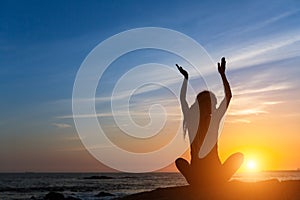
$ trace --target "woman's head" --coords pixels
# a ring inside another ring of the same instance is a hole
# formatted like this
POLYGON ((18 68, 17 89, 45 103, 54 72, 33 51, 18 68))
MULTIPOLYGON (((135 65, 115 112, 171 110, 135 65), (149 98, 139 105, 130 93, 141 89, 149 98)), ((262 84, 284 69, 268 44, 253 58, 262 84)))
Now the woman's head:
POLYGON ((188 125, 189 124, 193 125, 194 123, 191 121, 200 121, 207 117, 207 115, 213 114, 212 113, 214 109, 215 111, 217 102, 216 96, 211 92, 209 91, 203 91, 198 94, 195 103, 191 106, 190 111, 191 111, 188 117, 189 118, 184 118, 183 123, 184 135, 185 137, 188 125), (197 113, 199 114, 194 114, 197 113))
POLYGON ((211 114, 214 109, 216 109, 217 100, 215 94, 209 91, 203 91, 198 94, 196 100, 198 103, 199 109, 201 113, 210 114, 211 114))

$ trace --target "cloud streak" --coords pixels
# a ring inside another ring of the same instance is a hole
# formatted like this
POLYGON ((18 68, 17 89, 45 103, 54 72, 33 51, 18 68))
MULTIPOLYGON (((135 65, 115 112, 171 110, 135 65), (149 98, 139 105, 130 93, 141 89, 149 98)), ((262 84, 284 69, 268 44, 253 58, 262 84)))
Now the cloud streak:
POLYGON ((58 128, 71 128, 72 126, 70 124, 62 123, 53 123, 52 125, 58 128))
POLYGON ((292 52, 286 51, 286 48, 293 49, 293 47, 296 43, 300 42, 300 31, 295 31, 297 32, 283 34, 283 35, 265 38, 261 38, 260 41, 240 47, 236 48, 238 50, 230 52, 231 56, 230 63, 231 61, 232 68, 237 69, 248 67, 252 66, 281 60, 292 57, 299 56, 299 52, 292 52))

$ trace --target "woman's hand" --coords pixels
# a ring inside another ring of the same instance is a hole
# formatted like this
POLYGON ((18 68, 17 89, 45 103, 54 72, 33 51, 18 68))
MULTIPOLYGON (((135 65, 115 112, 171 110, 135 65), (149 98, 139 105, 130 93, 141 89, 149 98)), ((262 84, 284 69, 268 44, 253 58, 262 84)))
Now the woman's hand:
POLYGON ((185 78, 186 79, 188 79, 188 72, 182 68, 182 67, 177 64, 176 63, 177 68, 180 72, 185 78))
POLYGON ((218 65, 218 72, 222 75, 226 74, 225 73, 226 66, 226 62, 225 57, 222 57, 221 61, 221 65, 219 62, 218 65))
POLYGON ((221 76, 223 83, 224 87, 225 97, 223 101, 221 103, 218 109, 220 110, 220 108, 227 108, 223 110, 224 112, 228 108, 230 101, 232 97, 231 89, 229 83, 225 74, 226 66, 226 61, 224 57, 222 57, 221 61, 221 65, 219 62, 218 65, 218 70, 221 76))

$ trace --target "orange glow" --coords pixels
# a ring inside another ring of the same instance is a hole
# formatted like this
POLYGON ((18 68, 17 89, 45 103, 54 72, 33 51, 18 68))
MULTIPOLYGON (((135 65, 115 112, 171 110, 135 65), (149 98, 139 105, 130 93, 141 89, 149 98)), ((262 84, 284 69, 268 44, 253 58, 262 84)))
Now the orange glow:
POLYGON ((251 160, 249 160, 249 162, 248 160, 246 164, 248 169, 251 170, 255 170, 257 167, 257 165, 255 161, 251 160))
POLYGON ((258 165, 256 161, 254 160, 247 160, 245 164, 246 164, 247 170, 251 171, 251 172, 259 170, 258 169, 258 165))

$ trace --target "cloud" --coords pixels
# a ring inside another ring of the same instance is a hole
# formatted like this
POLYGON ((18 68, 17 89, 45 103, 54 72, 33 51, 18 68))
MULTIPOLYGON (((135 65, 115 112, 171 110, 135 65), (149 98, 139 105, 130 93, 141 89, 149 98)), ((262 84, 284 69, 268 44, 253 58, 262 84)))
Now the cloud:
POLYGON ((300 11, 298 10, 300 9, 295 9, 297 10, 294 10, 286 12, 280 14, 269 18, 261 22, 255 24, 246 28, 243 27, 243 28, 240 33, 243 32, 248 32, 264 28, 265 27, 276 22, 292 15, 300 11))
POLYGON ((260 115, 267 115, 272 113, 272 110, 270 110, 270 106, 274 106, 285 102, 281 99, 277 99, 279 98, 278 94, 279 94, 286 90, 290 89, 295 86, 287 81, 280 81, 277 79, 275 80, 271 77, 277 77, 273 75, 277 73, 277 72, 266 70, 262 70, 258 75, 256 71, 242 71, 237 74, 239 80, 232 89, 233 93, 233 97, 230 108, 228 112, 228 118, 227 122, 232 123, 251 123, 255 116, 260 115), (244 85, 245 80, 252 80, 246 83, 244 85))
POLYGON ((108 117, 113 115, 110 113, 98 113, 96 114, 89 114, 73 115, 68 115, 58 116, 55 118, 62 119, 67 119, 80 118, 84 118, 99 117, 108 117))
POLYGON ((252 32, 257 30, 261 30, 264 28, 288 17, 299 12, 300 9, 296 9, 294 10, 293 10, 285 12, 271 16, 268 18, 264 20, 259 20, 258 22, 254 23, 248 23, 243 26, 239 26, 226 31, 221 32, 213 36, 213 39, 217 39, 224 38, 224 36, 228 35, 233 36, 239 36, 242 34, 248 34, 252 32))
POLYGON ((217 55, 213 57, 219 57, 225 54, 229 59, 231 69, 238 69, 282 60, 299 56, 300 34, 300 30, 297 26, 287 29, 283 28, 270 33, 267 28, 280 25, 284 23, 279 20, 285 20, 292 15, 299 13, 299 9, 295 9, 287 12, 276 14, 263 21, 258 21, 255 23, 235 28, 217 35, 216 44, 214 44, 218 50, 212 53, 217 55))
POLYGON ((247 108, 249 109, 244 109, 240 110, 232 111, 229 112, 228 115, 233 116, 238 116, 253 115, 264 114, 268 113, 268 112, 258 108, 247 108))
POLYGON ((232 58, 230 61, 233 68, 235 69, 252 66, 285 59, 288 58, 294 57, 299 55, 299 52, 286 51, 287 47, 291 48, 295 43, 300 42, 300 31, 297 32, 276 37, 268 37, 272 39, 264 38, 260 41, 238 49, 238 51, 230 53, 232 58))
POLYGON ((235 119, 231 120, 226 120, 226 123, 247 123, 247 124, 251 123, 251 121, 246 119, 235 119))
POLYGON ((288 89, 293 87, 293 85, 287 82, 281 82, 279 83, 275 83, 272 85, 267 86, 263 87, 260 86, 249 88, 249 86, 250 85, 245 86, 241 85, 234 88, 233 91, 235 91, 235 95, 248 95, 262 93, 277 91, 284 90, 288 89), (244 88, 247 87, 248 87, 248 88, 244 88))
POLYGON ((61 123, 53 123, 52 125, 58 128, 68 128, 73 127, 69 124, 61 123))
MULTIPOLYGON (((62 119, 66 119, 83 118, 102 117, 109 117, 120 116, 127 117, 129 116, 127 111, 126 110, 122 110, 117 113, 118 114, 110 112, 104 113, 89 114, 73 115, 68 115, 58 116, 55 118, 62 119)), ((130 116, 140 116, 145 117, 148 113, 146 110, 150 108, 145 108, 145 106, 139 106, 141 107, 134 109, 136 110, 129 111, 130 116)), ((177 117, 181 116, 181 114, 177 112, 167 112, 166 114, 170 117, 177 117)), ((58 127, 63 128, 62 126, 68 124, 52 124, 58 127)), ((178 107, 176 106, 168 106, 168 109, 175 109, 178 107)), ((152 115, 161 115, 161 113, 152 113, 152 115)))
POLYGON ((275 105, 283 103, 283 101, 267 101, 262 104, 269 105, 275 105))

